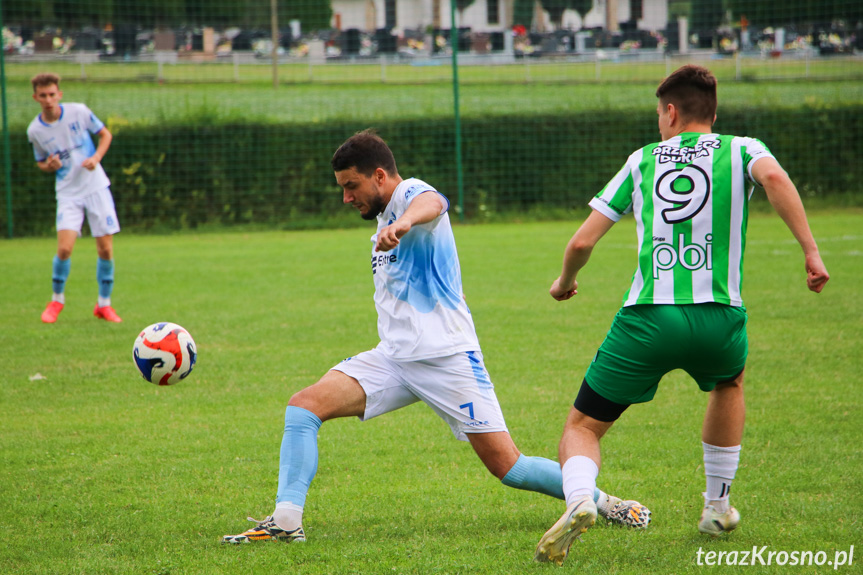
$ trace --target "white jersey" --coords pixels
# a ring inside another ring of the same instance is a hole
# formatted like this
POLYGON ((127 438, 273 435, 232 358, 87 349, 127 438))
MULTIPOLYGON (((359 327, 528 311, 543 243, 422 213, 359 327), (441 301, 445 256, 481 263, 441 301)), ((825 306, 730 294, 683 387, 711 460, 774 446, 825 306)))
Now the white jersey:
POLYGON ((60 118, 54 123, 45 123, 40 113, 29 125, 27 131, 28 138, 32 145, 36 161, 43 161, 57 153, 62 161, 62 167, 56 171, 55 188, 57 199, 79 197, 110 186, 110 181, 100 164, 92 171, 81 166, 84 161, 97 151, 90 135, 98 132, 105 126, 90 110, 86 105, 77 103, 61 104, 60 118))
MULTIPOLYGON (((372 252, 371 264, 375 288, 374 300, 378 314, 379 349, 388 356, 399 361, 410 361, 450 355, 460 352, 480 350, 472 318, 463 296, 460 267, 450 221, 445 208, 438 217, 427 223, 413 226, 401 239, 397 247, 387 252, 372 252)), ((424 192, 439 193, 426 182, 412 178, 403 181, 397 186, 387 207, 377 218, 379 227, 371 240, 374 246, 379 231, 402 216, 414 198, 424 192)), ((441 195, 448 207, 448 201, 441 195)))

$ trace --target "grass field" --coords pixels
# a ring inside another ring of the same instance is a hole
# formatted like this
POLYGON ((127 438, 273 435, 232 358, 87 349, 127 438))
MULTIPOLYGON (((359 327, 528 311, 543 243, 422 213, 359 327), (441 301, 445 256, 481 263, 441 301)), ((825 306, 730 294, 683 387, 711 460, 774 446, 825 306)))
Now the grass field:
MULTIPOLYGON (((448 118, 453 116, 453 89, 447 84, 402 85, 376 84, 374 72, 362 84, 347 86, 314 84, 273 87, 259 84, 169 84, 80 82, 72 74, 63 82, 64 102, 84 102, 117 133, 126 124, 157 124, 186 122, 257 121, 269 123, 286 122, 320 122, 361 118, 369 122, 385 119, 448 118)), ((526 114, 569 113, 596 110, 642 111, 654 107, 656 86, 665 74, 664 67, 638 83, 630 82, 610 85, 543 82, 508 85, 502 89, 501 83, 465 85, 460 91, 460 112, 464 118, 526 114)), ((773 107, 824 106, 863 101, 863 81, 736 82, 719 80, 720 115, 724 107, 773 107)), ((23 131, 40 110, 32 98, 29 74, 7 83, 9 129, 23 131)))
MULTIPOLYGON (((558 569, 531 561, 537 540, 563 511, 560 501, 502 487, 425 406, 417 405, 366 423, 347 420, 326 423, 320 432, 320 466, 306 506, 306 545, 263 544, 229 548, 219 545, 220 536, 247 528, 246 515, 261 517, 273 510, 284 408, 291 394, 314 381, 336 362, 377 344, 368 258, 370 229, 117 237, 115 305, 125 322, 112 326, 94 319, 96 249, 87 237, 76 246, 65 311, 56 325, 42 325, 38 318, 49 294, 52 239, 4 241, 0 254, 0 303, 2 364, 0 458, 0 573, 11 575, 63 574, 436 573, 551 573, 558 569), (196 337, 200 361, 189 379, 163 389, 142 381, 132 364, 131 345, 140 328, 162 319, 182 324, 196 337)), ((654 519, 648 531, 636 532, 597 525, 577 543, 563 571, 612 574, 738 572, 735 568, 698 566, 697 552, 752 550, 825 552, 829 559, 855 545, 854 565, 837 571, 858 574, 863 560, 860 372, 863 335, 863 211, 819 211, 809 215, 832 279, 821 296, 806 291, 800 250, 777 217, 756 213, 750 223, 744 293, 749 311, 748 423, 733 500, 744 517, 737 532, 712 542, 695 531, 704 486, 699 429, 706 398, 684 373, 667 375, 654 402, 631 408, 605 439, 600 487, 649 505, 654 519)), ((625 220, 603 240, 582 275, 578 299, 560 304, 546 295, 566 242, 578 223, 515 223, 456 227, 467 299, 475 318, 487 363, 514 438, 524 453, 554 458, 562 423, 585 369, 619 305, 633 269, 633 222, 625 220)), ((826 573, 829 567, 773 567, 745 568, 746 573, 826 573)))
MULTIPOLYGON (((541 82, 564 83, 654 81, 667 75, 675 68, 685 63, 694 62, 709 66, 721 81, 743 80, 750 81, 783 79, 846 80, 863 78, 863 60, 859 56, 803 58, 789 53, 780 59, 749 54, 739 59, 711 54, 697 54, 669 57, 647 52, 643 61, 638 54, 606 54, 601 57, 567 57, 521 58, 503 64, 493 56, 460 54, 459 79, 463 84, 511 84, 541 82)), ((8 62, 7 74, 14 79, 26 79, 47 67, 66 77, 98 82, 130 81, 144 83, 165 83, 214 82, 272 85, 272 63, 268 58, 249 61, 247 56, 236 61, 231 57, 195 61, 183 57, 173 64, 152 62, 105 61, 83 63, 75 56, 51 61, 31 61, 27 59, 8 62)), ((306 59, 282 60, 278 67, 278 81, 283 84, 363 84, 367 83, 398 84, 450 83, 452 79, 451 56, 440 56, 398 61, 386 58, 355 60, 335 60, 313 64, 306 59)))

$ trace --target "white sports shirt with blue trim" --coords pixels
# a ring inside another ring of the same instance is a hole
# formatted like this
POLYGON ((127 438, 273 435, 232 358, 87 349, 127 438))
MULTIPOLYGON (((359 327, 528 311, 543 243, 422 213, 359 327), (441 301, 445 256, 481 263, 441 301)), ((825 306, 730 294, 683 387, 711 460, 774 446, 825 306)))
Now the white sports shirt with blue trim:
POLYGON ((629 211, 635 216, 638 246, 638 264, 630 288, 624 297, 623 307, 640 304, 687 304, 715 302, 737 307, 744 306, 741 296, 743 261, 748 213, 748 202, 755 185, 751 170, 757 159, 773 156, 764 144, 757 139, 716 134, 684 133, 664 141, 649 145, 633 153, 619 172, 588 205, 616 222, 629 211))
MULTIPOLYGON (((463 296, 460 266, 450 220, 446 212, 449 202, 441 195, 447 207, 432 221, 414 226, 401 238, 398 246, 387 252, 377 252, 372 248, 371 264, 375 288, 374 300, 378 314, 379 350, 396 360, 411 361, 451 355, 460 352, 481 350, 470 312, 463 296)), ((371 239, 373 246, 380 231, 400 217, 417 196, 425 192, 439 193, 430 185, 418 179, 405 179, 397 186, 387 207, 377 218, 379 227, 371 239)))
POLYGON ((27 131, 28 138, 32 145, 36 161, 43 161, 52 155, 58 154, 62 162, 62 166, 55 174, 55 187, 57 199, 79 197, 110 186, 110 181, 100 164, 92 171, 81 166, 84 160, 92 156, 97 151, 90 134, 98 133, 105 125, 90 111, 86 105, 78 103, 61 104, 61 115, 57 121, 49 124, 44 122, 40 114, 29 125, 27 131))

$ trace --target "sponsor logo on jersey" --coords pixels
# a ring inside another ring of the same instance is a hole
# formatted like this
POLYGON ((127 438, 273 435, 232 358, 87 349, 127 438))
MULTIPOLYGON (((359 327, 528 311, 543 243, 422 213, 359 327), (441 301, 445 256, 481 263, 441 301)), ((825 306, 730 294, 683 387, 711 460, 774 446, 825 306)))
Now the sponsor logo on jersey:
POLYGON ((687 270, 694 271, 703 268, 712 271, 712 234, 706 234, 703 245, 696 242, 687 245, 685 235, 681 232, 678 236, 677 247, 669 243, 660 243, 654 246, 652 254, 653 268, 653 278, 658 279, 661 271, 672 270, 675 266, 680 265, 687 270))
POLYGON ((488 421, 479 421, 473 420, 475 421, 462 421, 463 425, 470 427, 480 427, 489 425, 491 423, 488 421))
POLYGON ((405 194, 405 199, 409 199, 416 195, 425 191, 430 191, 430 188, 420 185, 414 185, 409 187, 405 194))
POLYGON ((715 140, 705 140, 698 143, 693 147, 688 147, 658 146, 651 152, 655 156, 659 156, 658 160, 660 164, 672 162, 688 164, 699 158, 708 156, 712 153, 712 149, 719 149, 722 143, 717 139, 715 140))
POLYGON ((376 268, 380 266, 398 262, 397 261, 397 253, 388 253, 378 254, 376 253, 371 256, 371 267, 373 275, 376 273, 376 268))

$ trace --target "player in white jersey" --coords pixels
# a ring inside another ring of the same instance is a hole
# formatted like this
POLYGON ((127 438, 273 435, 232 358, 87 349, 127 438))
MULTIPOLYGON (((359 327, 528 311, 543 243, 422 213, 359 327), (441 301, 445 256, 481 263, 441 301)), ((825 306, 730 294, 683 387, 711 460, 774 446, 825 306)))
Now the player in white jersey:
POLYGON ((593 524, 597 511, 590 495, 600 469, 600 439, 630 404, 651 401, 662 375, 674 369, 685 369, 710 396, 701 432, 706 480, 705 504, 697 529, 713 536, 735 529, 741 515, 729 503, 729 490, 738 466, 744 419, 743 374, 747 355, 746 316, 740 292, 749 194, 759 184, 804 251, 808 288, 818 294, 829 278, 811 233, 801 201, 793 183, 766 147, 758 140, 711 133, 716 114, 716 79, 706 68, 688 65, 675 71, 657 88, 660 141, 635 152, 608 185, 589 203, 593 210, 566 247, 561 275, 551 285, 550 296, 565 301, 577 294, 577 274, 586 264, 595 245, 622 215, 633 212, 638 236, 638 266, 621 308, 590 366, 566 422, 559 448, 567 510, 538 543, 535 559, 561 564, 575 538, 593 524))
MULTIPOLYGON (((458 439, 469 442, 488 470, 508 486, 563 498, 560 466, 551 460, 521 455, 509 434, 483 358, 469 310, 463 297, 460 267, 448 214, 448 200, 430 185, 418 179, 401 179, 392 152, 382 138, 367 130, 351 137, 335 152, 332 163, 337 182, 343 190, 343 201, 357 208, 364 219, 377 221, 377 232, 372 236, 371 271, 374 280, 380 342, 376 348, 349 358, 336 365, 315 384, 293 395, 286 410, 284 433, 281 448, 277 498, 274 512, 247 532, 222 537, 224 544, 268 540, 305 541, 302 520, 306 495, 318 467, 317 434, 323 421, 352 416, 367 420, 422 400, 441 417, 458 439)), ((646 528, 650 511, 634 501, 624 501, 595 489, 590 498, 611 522, 646 528)))
POLYGON ((122 321, 110 304, 114 280, 113 237, 120 229, 112 196, 109 188, 110 182, 100 163, 111 144, 112 135, 100 120, 82 103, 59 104, 63 94, 59 87, 59 77, 53 74, 40 74, 32 78, 33 99, 41 105, 41 112, 28 126, 27 132, 38 168, 47 173, 54 173, 57 204, 56 221, 58 248, 53 261, 53 296, 40 318, 46 323, 54 323, 65 304, 65 286, 71 267, 71 255, 86 214, 91 233, 96 240, 98 258, 97 267, 98 297, 93 315, 110 322, 122 321), (91 134, 99 136, 98 146, 94 145, 91 134))

